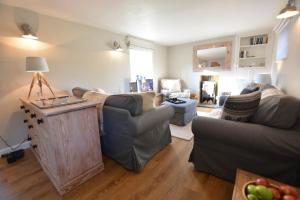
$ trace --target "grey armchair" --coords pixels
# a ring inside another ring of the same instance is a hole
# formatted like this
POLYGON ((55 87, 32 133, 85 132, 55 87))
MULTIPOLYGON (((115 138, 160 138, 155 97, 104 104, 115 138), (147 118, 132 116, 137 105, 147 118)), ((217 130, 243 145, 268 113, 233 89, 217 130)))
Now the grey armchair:
POLYGON ((171 142, 171 137, 169 125, 169 121, 174 114, 173 108, 169 106, 161 106, 147 112, 143 112, 143 101, 141 95, 112 95, 107 98, 103 110, 103 125, 104 133, 101 139, 103 153, 107 156, 116 161, 126 168, 131 170, 138 171, 142 170, 147 162, 149 160, 159 151, 171 142))
POLYGON ((190 90, 188 89, 183 89, 182 87, 181 80, 179 79, 161 79, 160 82, 161 91, 160 91, 165 97, 166 98, 190 98, 190 90))

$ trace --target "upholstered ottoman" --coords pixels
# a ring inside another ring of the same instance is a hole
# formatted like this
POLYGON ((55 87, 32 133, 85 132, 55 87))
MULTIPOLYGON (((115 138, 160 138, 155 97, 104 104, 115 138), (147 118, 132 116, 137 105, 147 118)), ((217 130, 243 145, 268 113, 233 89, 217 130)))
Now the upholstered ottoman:
POLYGON ((180 126, 184 126, 190 122, 191 122, 193 118, 197 115, 196 109, 198 102, 197 100, 180 98, 182 100, 186 101, 186 103, 180 104, 175 104, 167 101, 163 102, 163 104, 172 106, 174 109, 175 113, 173 117, 170 121, 170 123, 180 126))

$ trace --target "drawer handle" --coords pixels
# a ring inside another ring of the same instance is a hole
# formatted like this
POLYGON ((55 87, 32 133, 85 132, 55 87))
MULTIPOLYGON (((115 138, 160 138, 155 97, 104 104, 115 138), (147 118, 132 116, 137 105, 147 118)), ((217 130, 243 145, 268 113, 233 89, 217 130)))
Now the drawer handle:
POLYGON ((33 127, 33 125, 29 125, 28 128, 28 129, 32 129, 33 127))
POLYGON ((26 108, 25 113, 29 113, 31 111, 27 109, 26 108))
POLYGON ((25 109, 25 107, 26 106, 22 105, 21 104, 20 109, 25 109))
POLYGON ((27 123, 29 121, 26 119, 22 122, 27 123))
POLYGON ((39 124, 44 123, 43 119, 38 119, 37 122, 39 124))
POLYGON ((32 148, 35 149, 39 146, 36 145, 32 145, 32 148))
POLYGON ((34 114, 31 114, 31 118, 36 118, 36 114, 32 113, 34 114))

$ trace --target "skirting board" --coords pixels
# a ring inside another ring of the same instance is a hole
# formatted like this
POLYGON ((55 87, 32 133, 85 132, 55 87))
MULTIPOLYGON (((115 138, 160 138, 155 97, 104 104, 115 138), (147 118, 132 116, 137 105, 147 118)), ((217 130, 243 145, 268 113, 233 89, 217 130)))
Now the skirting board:
MULTIPOLYGON (((21 145, 20 145, 18 149, 15 150, 21 149, 25 149, 30 148, 31 144, 31 141, 27 141, 25 142, 21 145)), ((0 157, 2 157, 2 155, 6 154, 11 152, 11 150, 8 146, 7 148, 0 149, 0 157)), ((11 147, 14 148, 15 148, 19 145, 15 145, 13 146, 11 147)))

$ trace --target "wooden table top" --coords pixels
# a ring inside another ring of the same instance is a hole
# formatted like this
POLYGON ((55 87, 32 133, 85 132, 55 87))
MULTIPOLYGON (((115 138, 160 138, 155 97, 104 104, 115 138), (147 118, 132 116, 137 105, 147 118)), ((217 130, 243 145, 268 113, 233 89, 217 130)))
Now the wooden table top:
MULTIPOLYGON (((250 181, 254 181, 258 178, 263 177, 240 169, 237 169, 236 177, 233 194, 232 196, 232 200, 244 200, 243 193, 243 188, 244 184, 250 181)), ((267 178, 270 183, 277 185, 287 185, 277 181, 267 178)), ((300 189, 295 187, 293 187, 297 190, 298 196, 300 195, 300 189)))
POLYGON ((55 115, 63 113, 86 108, 95 106, 100 104, 99 102, 91 101, 87 101, 79 103, 66 105, 55 107, 51 108, 41 109, 31 103, 30 100, 29 100, 25 98, 20 98, 21 102, 25 103, 28 106, 36 112, 38 112, 42 114, 43 115, 48 116, 55 115))

